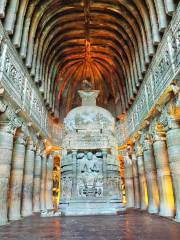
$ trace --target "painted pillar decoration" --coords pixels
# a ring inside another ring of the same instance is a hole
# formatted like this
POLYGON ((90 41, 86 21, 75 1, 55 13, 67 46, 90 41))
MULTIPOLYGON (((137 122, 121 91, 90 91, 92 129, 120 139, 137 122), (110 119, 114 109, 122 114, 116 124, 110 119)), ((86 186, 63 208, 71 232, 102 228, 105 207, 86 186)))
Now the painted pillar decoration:
POLYGON ((9 195, 9 220, 19 220, 21 217, 21 206, 22 190, 23 176, 24 166, 25 152, 26 142, 26 138, 25 133, 21 130, 23 129, 18 129, 15 136, 14 143, 12 159, 11 174, 10 184, 9 195))
POLYGON ((8 220, 8 191, 10 176, 11 163, 13 148, 13 139, 16 129, 16 128, 20 127, 22 123, 21 123, 10 108, 8 107, 0 100, 0 111, 1 115, 0 128, 0 225, 6 224, 8 220))
POLYGON ((114 135, 114 126, 115 122, 113 117, 110 112, 100 107, 96 106, 96 99, 99 93, 97 90, 93 90, 89 89, 80 90, 79 93, 82 99, 82 106, 75 108, 69 112, 64 121, 65 129, 65 134, 63 142, 63 148, 61 164, 61 188, 60 209, 63 215, 111 214, 115 214, 119 211, 123 211, 124 207, 122 199, 120 169, 120 164, 118 158, 118 153, 115 149, 118 144, 114 135))
POLYGON ((157 180, 157 174, 156 170, 154 154, 153 149, 151 136, 147 135, 144 141, 144 163, 146 176, 148 193, 148 212, 151 213, 158 213, 159 211, 159 194, 157 180))

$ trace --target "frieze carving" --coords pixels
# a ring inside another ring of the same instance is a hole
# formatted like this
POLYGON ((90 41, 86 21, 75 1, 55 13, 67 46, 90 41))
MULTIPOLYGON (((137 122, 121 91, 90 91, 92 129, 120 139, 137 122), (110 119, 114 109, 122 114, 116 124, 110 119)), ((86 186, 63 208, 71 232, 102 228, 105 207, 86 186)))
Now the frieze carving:
POLYGON ((172 43, 171 41, 172 50, 173 62, 175 65, 176 67, 179 64, 180 60, 180 55, 179 51, 180 47, 180 27, 178 27, 178 29, 173 33, 172 34, 172 43))
POLYGON ((28 114, 29 118, 38 126, 40 130, 47 134, 47 112, 46 107, 42 98, 31 78, 27 70, 23 65, 23 64, 11 42, 4 32, 3 28, 0 22, 0 70, 2 73, 0 79, 1 84, 5 89, 10 97, 10 100, 15 102, 17 105, 22 107, 24 111, 28 114))
MULTIPOLYGON (((180 70, 180 9, 180 5, 179 5, 175 15, 173 17, 170 26, 168 30, 164 35, 161 42, 145 76, 136 99, 128 111, 126 121, 120 121, 120 125, 118 123, 119 131, 122 137, 119 141, 119 145, 125 144, 130 137, 136 132, 143 122, 144 120, 155 106, 160 97, 175 79, 180 70)), ((174 124, 172 116, 168 118, 169 124, 174 124)))

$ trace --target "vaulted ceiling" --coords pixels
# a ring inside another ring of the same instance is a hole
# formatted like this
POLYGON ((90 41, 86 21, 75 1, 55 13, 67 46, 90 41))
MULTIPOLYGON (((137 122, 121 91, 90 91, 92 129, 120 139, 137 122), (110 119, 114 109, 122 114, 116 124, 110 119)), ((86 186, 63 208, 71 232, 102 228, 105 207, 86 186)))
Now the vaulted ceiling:
POLYGON ((62 119, 69 110, 79 104, 79 99, 77 96, 77 90, 80 89, 82 81, 86 79, 92 82, 94 89, 100 89, 101 93, 98 101, 100 105, 105 107, 110 110, 116 116, 127 111, 134 99, 137 93, 151 59, 155 52, 157 46, 161 40, 162 34, 167 27, 173 13, 179 0, 7 0, 0 0, 0 17, 6 30, 28 69, 43 96, 49 110, 58 117, 62 119))

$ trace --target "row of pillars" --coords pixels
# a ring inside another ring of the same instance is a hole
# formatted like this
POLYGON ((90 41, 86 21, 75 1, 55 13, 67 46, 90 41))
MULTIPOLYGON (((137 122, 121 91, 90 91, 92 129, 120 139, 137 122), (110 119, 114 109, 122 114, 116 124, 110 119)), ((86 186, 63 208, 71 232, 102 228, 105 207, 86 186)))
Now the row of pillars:
POLYGON ((41 155, 40 149, 34 145, 33 141, 30 139, 27 140, 22 132, 14 134, 13 132, 9 131, 9 127, 8 124, 0 124, 0 225, 6 224, 10 220, 18 220, 24 217, 29 216, 33 214, 33 212, 39 212, 44 210, 53 208, 52 199, 52 180, 53 162, 53 158, 51 155, 47 156, 43 153, 41 155))
POLYGON ((127 150, 127 154, 125 158, 125 180, 127 204, 127 207, 139 208, 143 210, 148 210, 149 213, 152 213, 167 217, 175 218, 176 221, 180 221, 180 124, 176 123, 177 124, 172 124, 170 129, 169 127, 164 135, 160 134, 156 134, 151 137, 148 134, 143 140, 137 140, 133 146, 128 146, 127 150))

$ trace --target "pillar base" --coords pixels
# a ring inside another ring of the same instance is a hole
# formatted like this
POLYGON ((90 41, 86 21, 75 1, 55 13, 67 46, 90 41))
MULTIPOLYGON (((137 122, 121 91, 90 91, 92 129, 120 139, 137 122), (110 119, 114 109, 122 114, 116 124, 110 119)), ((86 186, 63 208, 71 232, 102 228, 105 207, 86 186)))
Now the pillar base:
POLYGON ((41 212, 40 208, 38 209, 33 209, 33 213, 40 213, 41 212))
POLYGON ((140 210, 145 211, 148 209, 147 206, 142 206, 141 205, 140 210))
POLYGON ((180 216, 176 216, 174 220, 179 223, 180 223, 180 216))
POLYGON ((22 217, 18 215, 14 215, 14 216, 9 217, 9 221, 14 221, 23 219, 22 218, 22 217))
POLYGON ((172 218, 173 216, 174 218, 174 214, 172 212, 164 211, 160 211, 159 214, 159 216, 172 218))
POLYGON ((4 219, 0 219, 0 226, 8 224, 8 220, 6 219, 2 220, 4 219))
POLYGON ((22 213, 22 217, 26 217, 31 216, 33 215, 32 211, 31 213, 27 212, 26 213, 22 213))
POLYGON ((147 211, 148 209, 148 213, 152 214, 156 214, 160 211, 158 209, 154 208, 148 208, 147 211))

